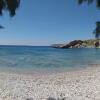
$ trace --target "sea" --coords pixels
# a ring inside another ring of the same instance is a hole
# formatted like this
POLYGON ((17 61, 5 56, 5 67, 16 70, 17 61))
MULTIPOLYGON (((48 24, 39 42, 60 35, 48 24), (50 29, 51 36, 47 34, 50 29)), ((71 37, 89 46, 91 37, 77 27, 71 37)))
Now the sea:
POLYGON ((7 71, 13 73, 47 73, 52 73, 59 72, 67 70, 74 70, 80 68, 84 69, 85 68, 92 65, 99 65, 100 63, 100 49, 94 48, 77 48, 71 49, 73 48, 67 49, 53 48, 49 46, 13 46, 1 45, 0 48, 0 71, 7 71))

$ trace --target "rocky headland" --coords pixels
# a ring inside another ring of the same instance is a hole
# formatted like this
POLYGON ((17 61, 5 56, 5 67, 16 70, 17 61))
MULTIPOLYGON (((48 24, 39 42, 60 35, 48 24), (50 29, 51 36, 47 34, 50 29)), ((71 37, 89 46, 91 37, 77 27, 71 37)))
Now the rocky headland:
POLYGON ((68 43, 62 44, 53 44, 52 47, 57 48, 96 48, 94 47, 100 48, 100 39, 91 39, 89 40, 75 40, 68 43))

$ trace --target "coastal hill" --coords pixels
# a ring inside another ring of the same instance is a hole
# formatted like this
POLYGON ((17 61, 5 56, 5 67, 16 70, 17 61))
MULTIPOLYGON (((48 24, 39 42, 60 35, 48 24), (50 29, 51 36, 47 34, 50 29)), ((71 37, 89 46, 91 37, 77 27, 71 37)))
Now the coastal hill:
POLYGON ((62 44, 53 44, 52 47, 57 48, 91 48, 98 47, 99 49, 100 45, 100 39, 91 39, 87 40, 75 40, 68 43, 62 44))

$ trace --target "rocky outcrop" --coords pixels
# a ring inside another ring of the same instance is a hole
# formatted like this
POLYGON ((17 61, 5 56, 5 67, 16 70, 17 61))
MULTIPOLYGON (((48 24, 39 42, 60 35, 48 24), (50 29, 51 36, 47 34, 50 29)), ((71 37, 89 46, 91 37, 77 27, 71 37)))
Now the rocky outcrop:
POLYGON ((100 47, 100 39, 96 40, 82 40, 84 41, 80 40, 75 40, 70 42, 66 44, 57 44, 52 46, 52 47, 59 48, 88 48, 92 47, 90 48, 96 47, 100 47))
POLYGON ((71 41, 71 42, 63 46, 62 48, 71 48, 75 47, 76 48, 80 47, 81 44, 82 46, 83 41, 79 40, 74 40, 76 41, 71 41))

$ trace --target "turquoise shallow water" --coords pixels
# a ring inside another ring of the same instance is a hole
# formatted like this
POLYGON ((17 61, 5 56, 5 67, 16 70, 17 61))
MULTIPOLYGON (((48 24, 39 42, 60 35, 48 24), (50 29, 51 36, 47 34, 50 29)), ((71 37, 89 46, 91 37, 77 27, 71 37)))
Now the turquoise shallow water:
POLYGON ((51 72, 66 69, 66 70, 68 69, 83 68, 88 67, 86 66, 91 65, 100 64, 100 49, 96 49, 90 48, 92 49, 87 48, 75 49, 60 49, 48 47, 36 46, 0 46, 0 69, 1 71, 6 70, 16 72, 20 71, 23 72, 27 72, 42 71, 46 72, 45 71, 51 72))

